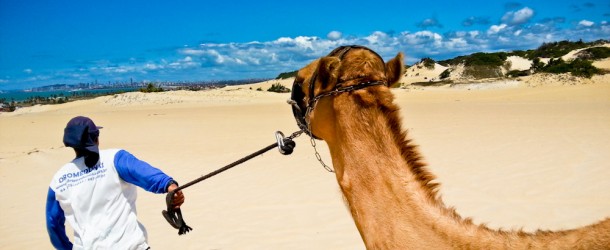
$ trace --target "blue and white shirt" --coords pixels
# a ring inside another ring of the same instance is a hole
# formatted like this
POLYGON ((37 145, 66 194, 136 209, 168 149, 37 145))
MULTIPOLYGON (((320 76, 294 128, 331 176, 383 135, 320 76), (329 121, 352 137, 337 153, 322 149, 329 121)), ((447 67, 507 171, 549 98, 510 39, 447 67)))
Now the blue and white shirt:
POLYGON ((62 167, 54 176, 51 182, 47 197, 46 212, 47 229, 53 246, 58 249, 148 249, 146 229, 136 219, 136 210, 137 186, 154 193, 165 193, 172 179, 160 170, 138 159, 123 149, 100 150, 100 159, 94 167, 89 168, 85 165, 83 157, 77 158, 62 167), (64 224, 67 219, 74 230, 74 243, 70 242, 66 234, 64 224))

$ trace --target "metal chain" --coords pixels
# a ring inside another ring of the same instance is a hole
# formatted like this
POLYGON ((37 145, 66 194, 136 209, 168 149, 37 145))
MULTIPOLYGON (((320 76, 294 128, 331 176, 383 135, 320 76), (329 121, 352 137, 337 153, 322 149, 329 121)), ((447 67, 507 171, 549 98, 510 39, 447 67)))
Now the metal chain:
POLYGON ((292 140, 298 137, 305 131, 301 130, 298 130, 300 131, 297 131, 293 133, 285 139, 287 139, 292 140))
POLYGON ((334 171, 334 170, 324 163, 324 162, 321 157, 321 156, 317 150, 316 145, 315 139, 311 136, 310 135, 310 140, 311 144, 314 149, 316 158, 327 171, 333 173, 334 171))
MULTIPOLYGON (((309 127, 308 130, 309 130, 310 142, 313 148, 317 159, 324 168, 326 170, 329 172, 333 173, 334 171, 332 168, 325 164, 321 157, 321 156, 317 150, 316 145, 315 139, 313 137, 313 133, 311 129, 311 123, 309 120, 307 123, 309 127)), ((312 106, 309 106, 306 112, 306 119, 310 118, 309 117, 309 114, 313 109, 315 105, 317 102, 312 106)))

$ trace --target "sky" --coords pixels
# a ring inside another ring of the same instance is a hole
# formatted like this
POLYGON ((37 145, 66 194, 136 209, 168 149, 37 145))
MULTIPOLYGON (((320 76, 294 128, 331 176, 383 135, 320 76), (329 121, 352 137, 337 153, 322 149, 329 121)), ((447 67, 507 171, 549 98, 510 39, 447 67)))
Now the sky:
POLYGON ((411 64, 425 57, 441 60, 472 53, 535 49, 544 42, 610 39, 610 1, 533 0, 529 1, 460 1, 438 0, 433 1, 377 0, 326 1, 232 0, 215 1, 177 0, 108 0, 102 1, 80 0, 0 0, 0 90, 19 89, 55 84, 126 82, 197 81, 275 78, 279 73, 297 70, 341 45, 358 44, 374 49, 387 60, 402 51, 406 56, 405 63, 411 64))

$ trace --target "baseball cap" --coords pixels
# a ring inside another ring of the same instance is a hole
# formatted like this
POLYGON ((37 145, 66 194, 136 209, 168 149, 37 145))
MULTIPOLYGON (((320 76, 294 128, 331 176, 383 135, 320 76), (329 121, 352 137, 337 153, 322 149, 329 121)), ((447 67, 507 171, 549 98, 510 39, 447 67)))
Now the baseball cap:
POLYGON ((78 116, 73 118, 68 122, 64 131, 63 141, 64 145, 87 153, 85 156, 87 164, 90 167, 96 164, 99 157, 99 149, 96 140, 99 135, 99 129, 103 127, 96 126, 94 122, 90 118, 82 116, 78 116))

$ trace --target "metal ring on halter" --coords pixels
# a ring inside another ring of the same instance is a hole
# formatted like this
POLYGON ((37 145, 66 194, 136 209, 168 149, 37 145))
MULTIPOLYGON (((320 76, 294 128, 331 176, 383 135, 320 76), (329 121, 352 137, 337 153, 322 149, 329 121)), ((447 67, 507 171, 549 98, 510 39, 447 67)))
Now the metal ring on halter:
POLYGON ((296 143, 290 137, 286 138, 285 138, 283 133, 281 131, 277 131, 275 134, 276 139, 277 143, 278 149, 283 155, 287 155, 291 154, 296 146, 296 143))

